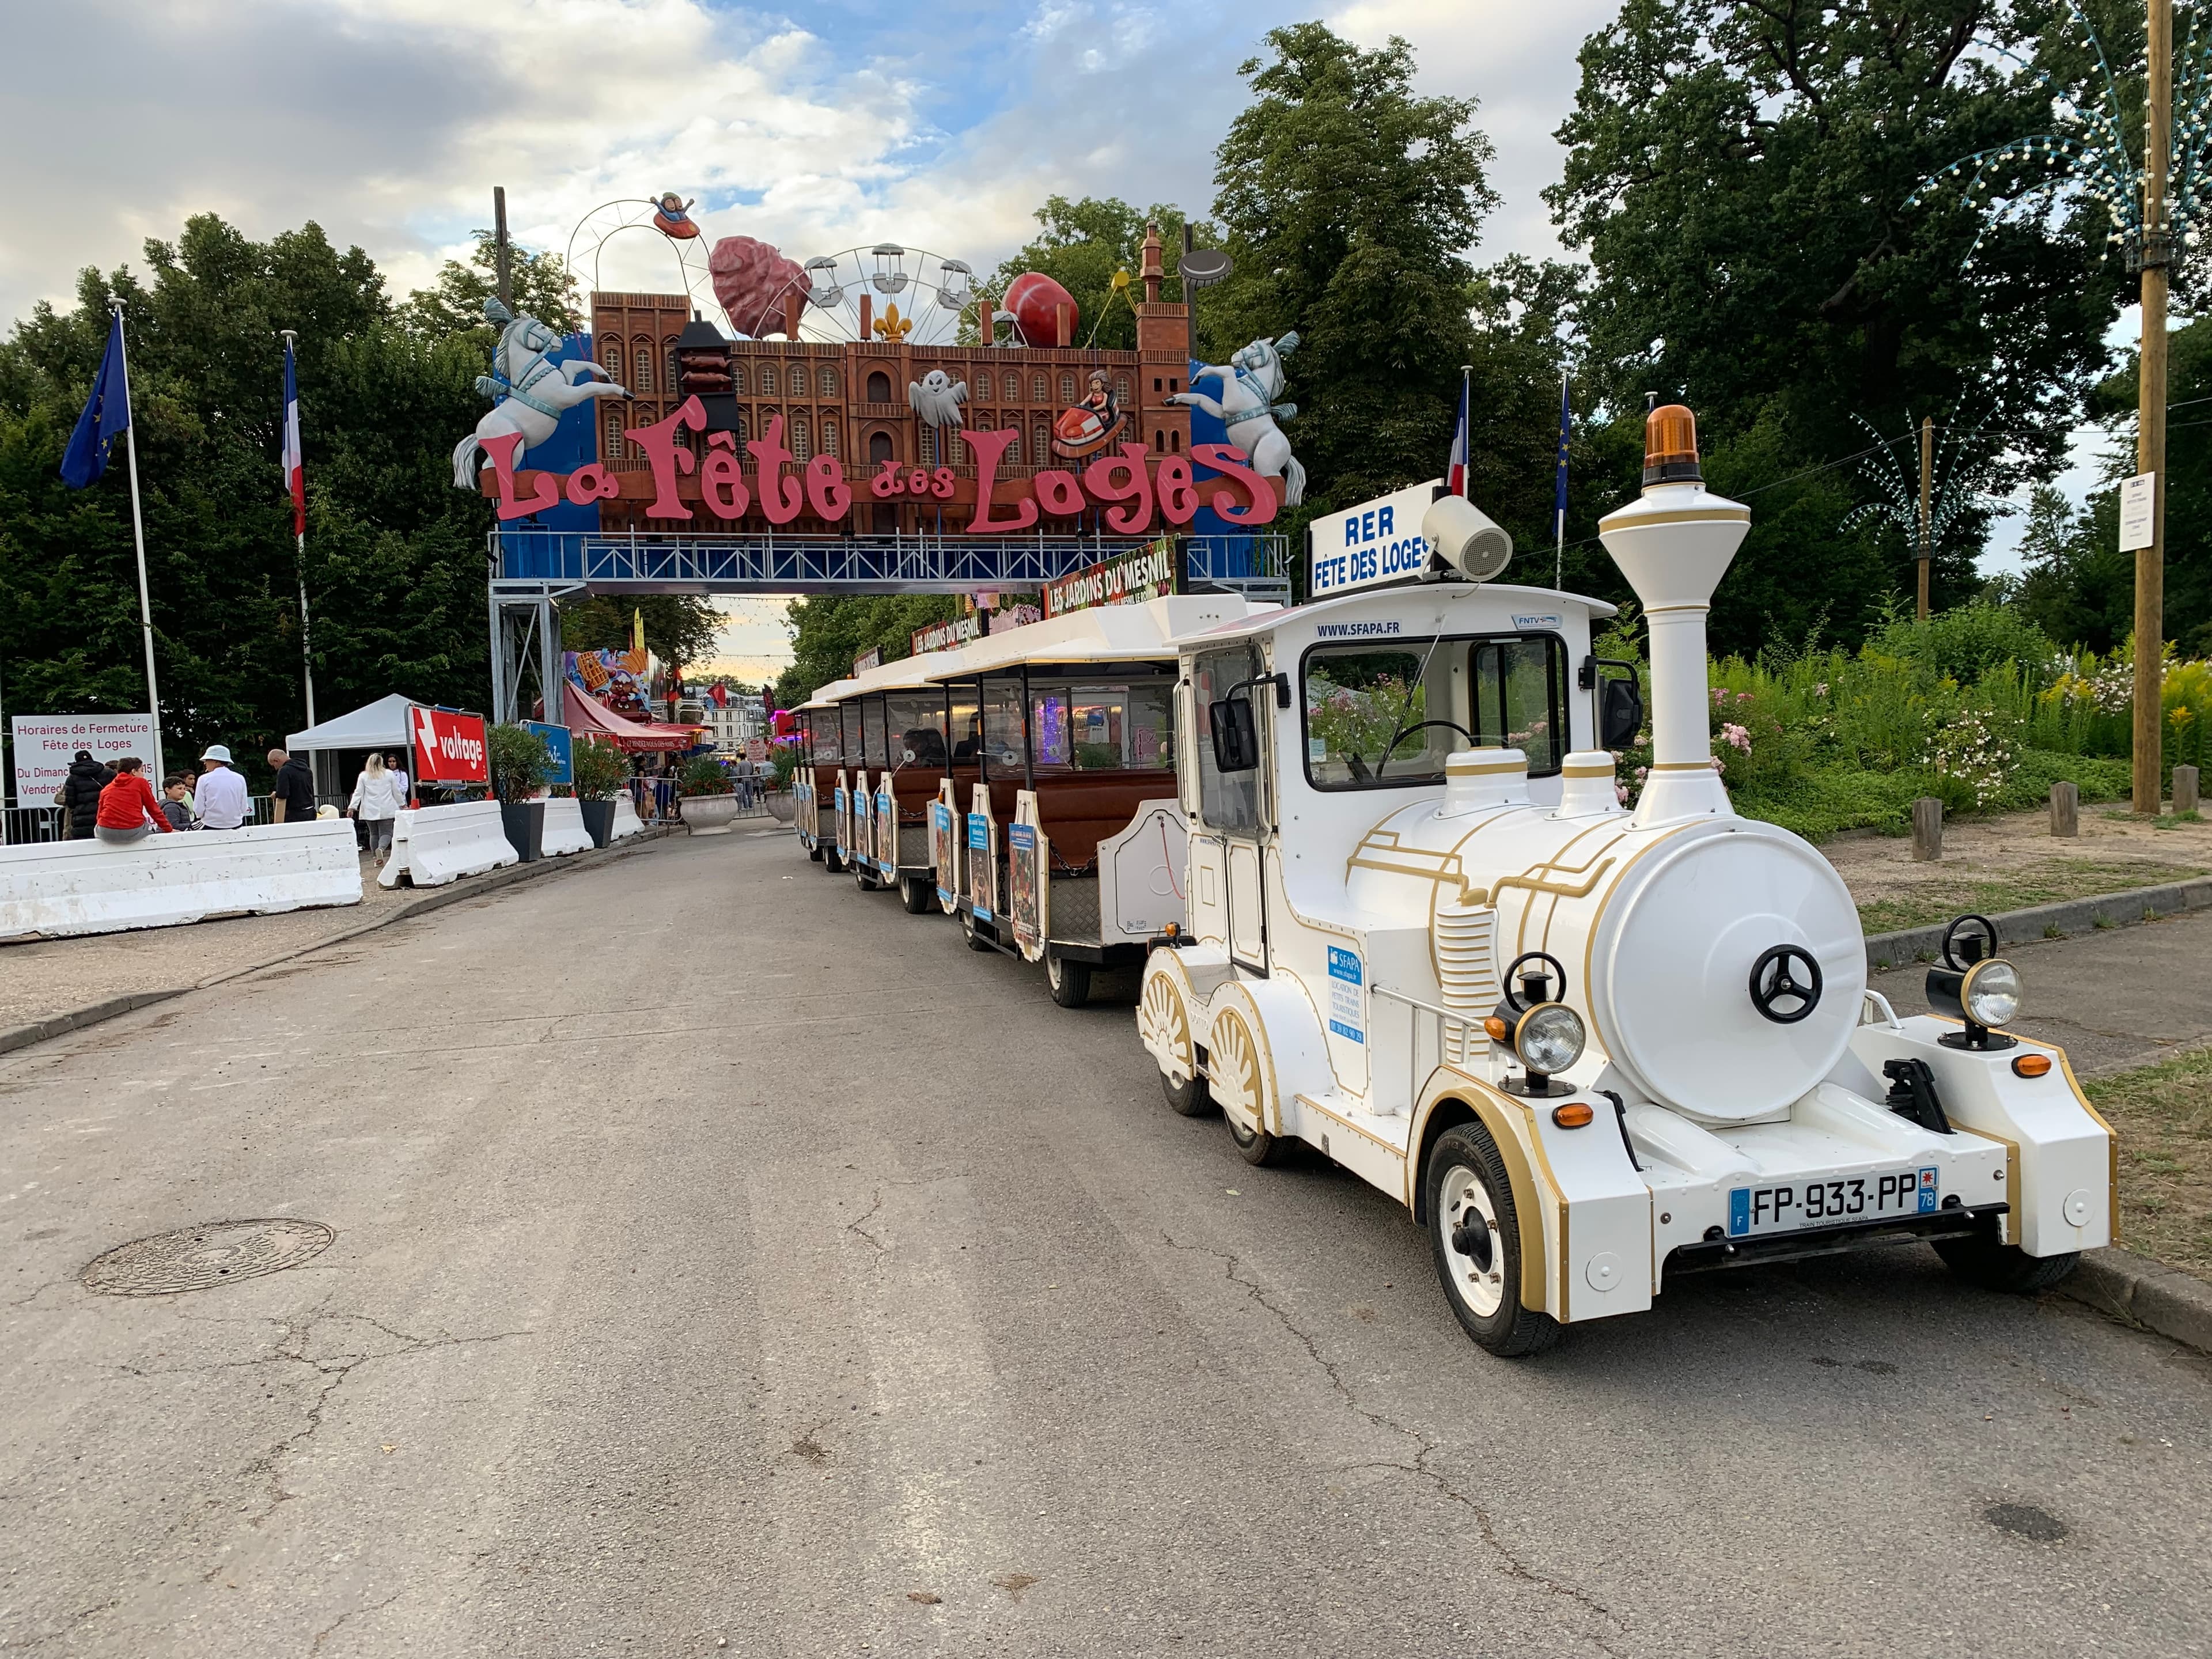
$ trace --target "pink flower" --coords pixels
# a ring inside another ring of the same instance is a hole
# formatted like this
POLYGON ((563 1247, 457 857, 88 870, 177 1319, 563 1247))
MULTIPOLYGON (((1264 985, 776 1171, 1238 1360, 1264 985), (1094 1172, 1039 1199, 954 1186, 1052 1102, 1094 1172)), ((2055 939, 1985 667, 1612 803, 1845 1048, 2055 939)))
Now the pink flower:
POLYGON ((1726 689, 1723 687, 1714 687, 1711 691, 1711 698, 1717 707, 1724 702, 1728 695, 1726 689))
POLYGON ((1635 775, 1639 783, 1646 779, 1649 768, 1642 766, 1636 768, 1635 775))
POLYGON ((1724 722, 1722 728, 1722 736, 1725 741, 1740 750, 1747 753, 1752 746, 1750 735, 1747 728, 1740 725, 1724 722))
MULTIPOLYGON (((1628 799, 1628 792, 1626 787, 1616 782, 1614 786, 1618 804, 1626 805, 1628 799)), ((1641 775, 1641 768, 1638 774, 1641 775)))
POLYGON ((1753 701, 1753 694, 1747 691, 1736 693, 1736 701, 1741 703, 1753 701))

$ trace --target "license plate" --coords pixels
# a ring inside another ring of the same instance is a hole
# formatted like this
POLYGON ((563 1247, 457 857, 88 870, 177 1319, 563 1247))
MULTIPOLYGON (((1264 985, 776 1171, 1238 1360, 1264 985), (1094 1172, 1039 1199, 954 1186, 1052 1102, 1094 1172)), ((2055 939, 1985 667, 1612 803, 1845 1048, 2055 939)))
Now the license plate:
POLYGON ((1735 1237, 1892 1219, 1937 1211, 1940 1205, 1939 1170, 1933 1166, 1881 1171, 1848 1177, 1734 1188, 1729 1192, 1729 1236, 1735 1237))

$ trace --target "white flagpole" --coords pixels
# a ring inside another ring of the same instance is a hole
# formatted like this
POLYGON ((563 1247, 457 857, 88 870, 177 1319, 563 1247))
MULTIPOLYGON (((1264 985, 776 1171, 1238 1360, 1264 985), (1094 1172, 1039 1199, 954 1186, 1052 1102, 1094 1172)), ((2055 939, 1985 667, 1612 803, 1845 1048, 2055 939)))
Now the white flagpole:
MULTIPOLYGON (((143 632, 154 744, 154 771, 156 778, 167 778, 162 747, 160 703, 156 678, 138 475, 135 447, 136 410, 131 410, 130 422, 125 428, 143 632)), ((125 401, 129 408, 130 387, 126 345, 123 343, 124 331, 118 330, 125 401)), ((122 300, 112 298, 110 303, 119 321, 125 307, 122 300)))
MULTIPOLYGON (((311 621, 304 565, 304 530, 295 537, 295 567, 298 578, 302 634, 303 675, 307 724, 311 730, 317 723, 312 670, 311 621)), ((291 355, 297 331, 289 329, 279 331, 287 343, 288 356, 291 355)), ((295 363, 293 388, 296 396, 296 367, 295 363)), ((289 434, 289 410, 283 416, 289 434)), ((288 472, 286 481, 288 497, 290 481, 288 472)))
MULTIPOLYGON (((1563 591, 1564 527, 1565 510, 1555 504, 1555 591, 1563 591)), ((1562 369, 1562 410, 1565 409, 1569 391, 1568 371, 1562 369)), ((1563 418, 1562 431, 1564 438, 1565 422, 1563 418)))

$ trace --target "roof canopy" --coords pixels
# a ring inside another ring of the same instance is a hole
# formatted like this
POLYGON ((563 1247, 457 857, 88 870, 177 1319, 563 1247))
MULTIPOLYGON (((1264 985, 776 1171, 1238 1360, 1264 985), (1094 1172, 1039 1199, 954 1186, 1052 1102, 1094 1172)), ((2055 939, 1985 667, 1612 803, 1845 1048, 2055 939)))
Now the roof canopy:
POLYGON ((289 735, 285 742, 288 750, 305 751, 402 748, 410 741, 406 714, 412 700, 394 693, 351 712, 289 735))
POLYGON ((608 738, 628 752, 682 752, 693 747, 704 727, 632 720, 610 711, 594 699, 582 693, 574 684, 563 681, 564 722, 578 736, 608 738))

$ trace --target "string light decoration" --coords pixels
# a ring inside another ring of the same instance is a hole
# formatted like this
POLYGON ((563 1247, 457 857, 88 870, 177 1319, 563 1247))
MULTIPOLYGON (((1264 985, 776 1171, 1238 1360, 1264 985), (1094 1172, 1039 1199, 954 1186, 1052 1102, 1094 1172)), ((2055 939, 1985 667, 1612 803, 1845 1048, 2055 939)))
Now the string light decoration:
MULTIPOLYGON (((1868 521, 1893 525, 1904 532, 1908 547, 1917 545, 1919 535, 1918 475, 1899 459, 1899 447, 1917 447, 1917 437, 1910 432, 1903 438, 1887 438, 1864 416, 1854 413, 1852 418, 1880 447, 1861 464, 1860 471, 1879 493, 1879 498, 1854 507, 1840 522, 1844 529, 1868 521)), ((1948 526, 1978 505, 2002 510, 2011 505, 1973 488, 1968 481, 1973 462, 1961 453, 1957 425, 1940 428, 1932 458, 1929 538, 1930 550, 1940 543, 1948 526)))
POLYGON ((2126 117, 2104 46, 2075 1, 2069 0, 2066 9, 2094 56, 2102 86, 2100 98, 2086 106, 2057 84, 2047 72, 2005 48, 1990 46, 1990 53, 2016 66, 2051 94, 2053 128, 1968 155, 1919 181, 1905 204, 1908 209, 1955 187, 1968 207, 1984 210, 1984 216, 1960 265, 1970 264, 1989 228, 2028 206, 2073 193, 2103 208, 2112 224, 2100 262, 2118 247, 2131 272, 2142 269, 2147 247, 2156 263, 2198 243, 2207 170, 2206 141, 2212 130, 2212 33, 2196 7, 2185 11, 2186 31, 2174 63, 2172 146, 2162 226, 2145 227, 2145 173, 2126 143, 2126 117), (2000 182, 2020 167, 2040 167, 2046 175, 2000 201, 2000 182))

